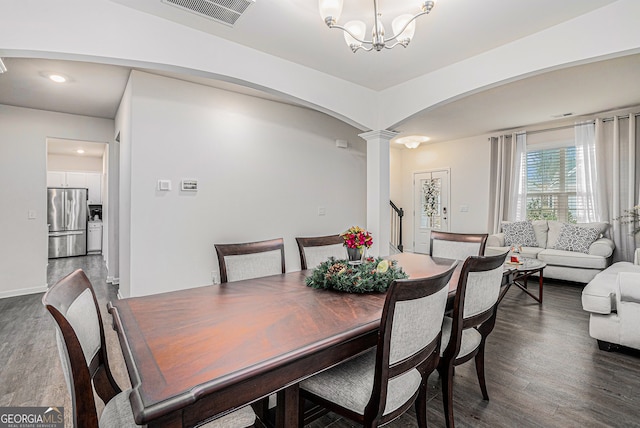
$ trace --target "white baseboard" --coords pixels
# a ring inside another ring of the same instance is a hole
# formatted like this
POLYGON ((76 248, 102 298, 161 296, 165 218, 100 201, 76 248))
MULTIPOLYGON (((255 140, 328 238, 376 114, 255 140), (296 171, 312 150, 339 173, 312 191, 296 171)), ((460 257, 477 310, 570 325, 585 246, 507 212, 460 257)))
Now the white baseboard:
POLYGON ((0 292, 0 298, 6 298, 19 296, 32 294, 43 293, 48 290, 48 285, 46 284, 42 287, 37 287, 22 289, 12 290, 0 292))
POLYGON ((118 291, 117 296, 117 297, 119 300, 123 299, 123 297, 120 292, 121 291, 118 291))
POLYGON ((112 284, 114 279, 113 277, 109 276, 106 277, 106 282, 112 284))
POLYGON ((112 282, 110 282, 114 285, 119 285, 119 278, 112 278, 112 282))

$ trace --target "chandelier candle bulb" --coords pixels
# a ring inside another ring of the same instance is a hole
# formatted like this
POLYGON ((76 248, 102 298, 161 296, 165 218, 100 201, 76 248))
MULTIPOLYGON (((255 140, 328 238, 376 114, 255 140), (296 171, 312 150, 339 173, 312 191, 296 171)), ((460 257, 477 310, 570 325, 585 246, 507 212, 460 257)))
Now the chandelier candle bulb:
POLYGON ((366 25, 364 22, 355 20, 357 21, 350 21, 345 24, 345 30, 344 37, 347 44, 354 52, 362 46, 362 44, 359 40, 363 39, 365 35, 366 31, 366 25))
POLYGON ((398 42, 406 45, 411 41, 415 32, 415 20, 412 20, 412 16, 408 14, 404 14, 399 16, 393 20, 392 26, 395 38, 398 42))
POLYGON ((343 0, 319 0, 319 6, 320 14, 324 21, 330 26, 336 24, 341 14, 343 6, 343 0))

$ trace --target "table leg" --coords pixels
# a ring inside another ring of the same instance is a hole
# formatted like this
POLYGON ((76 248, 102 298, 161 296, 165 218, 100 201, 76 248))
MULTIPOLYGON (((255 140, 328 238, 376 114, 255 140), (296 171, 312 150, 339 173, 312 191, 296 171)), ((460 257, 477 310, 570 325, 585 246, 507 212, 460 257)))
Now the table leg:
POLYGON ((543 298, 543 273, 542 269, 539 273, 539 302, 541 305, 543 298))
MULTIPOLYGON (((503 275, 500 294, 497 303, 499 304, 502 300, 506 294, 513 283, 514 281, 515 274, 512 272, 507 275, 503 275)), ((447 307, 451 307, 453 305, 448 302, 447 307)))
POLYGON ((514 279, 513 283, 523 291, 535 300, 540 304, 542 303, 543 278, 542 269, 538 270, 534 270, 514 279), (539 273, 539 294, 540 295, 536 296, 527 289, 527 278, 535 273, 539 273), (523 282, 521 283, 517 281, 523 282))
POLYGON ((276 426, 276 428, 296 428, 300 426, 299 415, 299 388, 298 384, 294 384, 277 393, 276 426))

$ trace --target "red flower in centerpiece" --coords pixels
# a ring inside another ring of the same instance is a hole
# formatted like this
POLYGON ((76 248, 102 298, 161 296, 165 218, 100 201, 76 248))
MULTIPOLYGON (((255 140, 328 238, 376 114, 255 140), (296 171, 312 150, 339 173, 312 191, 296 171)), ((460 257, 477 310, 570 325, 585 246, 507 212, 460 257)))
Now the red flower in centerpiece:
POLYGON ((357 226, 353 226, 344 232, 340 235, 344 241, 344 245, 349 248, 358 248, 358 249, 363 247, 370 248, 373 242, 371 234, 367 231, 357 226))

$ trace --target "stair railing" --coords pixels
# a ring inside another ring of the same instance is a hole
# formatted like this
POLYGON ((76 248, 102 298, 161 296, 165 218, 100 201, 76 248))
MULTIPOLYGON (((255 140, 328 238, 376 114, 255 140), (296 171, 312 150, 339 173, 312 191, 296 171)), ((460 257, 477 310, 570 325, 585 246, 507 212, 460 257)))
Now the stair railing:
POLYGON ((391 211, 391 245, 398 249, 401 252, 403 252, 402 235, 402 220, 404 215, 404 211, 402 208, 398 208, 392 201, 390 201, 391 211))

